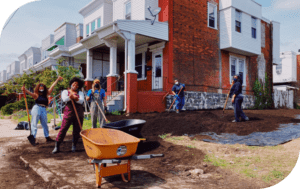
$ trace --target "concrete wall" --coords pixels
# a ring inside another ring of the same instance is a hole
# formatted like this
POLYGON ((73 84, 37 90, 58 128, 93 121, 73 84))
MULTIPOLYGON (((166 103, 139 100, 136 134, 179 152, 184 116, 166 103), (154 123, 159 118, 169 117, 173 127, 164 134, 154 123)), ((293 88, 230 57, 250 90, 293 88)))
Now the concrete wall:
POLYGON ((297 60, 296 53, 292 51, 286 51, 288 52, 283 52, 280 54, 281 62, 279 65, 274 66, 275 69, 273 69, 273 81, 274 83, 293 82, 297 82, 297 60), (281 67, 281 71, 276 69, 276 67, 281 67))
MULTIPOLYGON (((192 91, 185 91, 185 104, 183 110, 191 110, 212 109, 223 109, 226 101, 227 94, 211 93, 192 91)), ((244 100, 242 104, 242 108, 245 109, 254 107, 254 96, 248 95, 244 95, 244 100)), ((169 95, 165 98, 167 99, 167 105, 166 107, 168 110, 173 101, 174 100, 173 95, 169 95)), ((229 99, 227 103, 226 109, 233 109, 233 107, 230 98, 229 99)), ((174 104, 172 109, 176 110, 175 109, 175 105, 174 104)))

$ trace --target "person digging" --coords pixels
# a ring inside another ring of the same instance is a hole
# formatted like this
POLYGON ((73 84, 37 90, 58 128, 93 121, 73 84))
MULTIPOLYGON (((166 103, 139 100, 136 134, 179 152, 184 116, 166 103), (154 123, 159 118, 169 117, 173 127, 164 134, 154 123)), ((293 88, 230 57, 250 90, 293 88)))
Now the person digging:
POLYGON ((174 96, 176 99, 175 101, 176 113, 179 113, 180 111, 183 107, 185 103, 184 91, 185 89, 185 84, 183 84, 179 83, 177 79, 175 79, 174 82, 174 86, 172 88, 172 92, 174 96))
POLYGON ((243 81, 241 78, 243 77, 240 75, 235 75, 233 80, 234 84, 231 89, 230 92, 229 97, 232 98, 232 102, 234 109, 235 120, 231 121, 234 122, 240 122, 240 116, 243 121, 248 121, 249 119, 244 113, 241 108, 243 100, 242 89, 242 85, 243 81))
POLYGON ((104 122, 104 118, 100 111, 104 112, 103 103, 106 111, 107 107, 106 109, 105 92, 105 90, 101 88, 100 81, 97 79, 95 79, 92 86, 92 89, 89 90, 87 94, 86 100, 91 102, 90 110, 91 114, 92 124, 93 128, 97 128, 97 119, 99 119, 100 128, 102 128, 104 122), (99 111, 99 107, 102 109, 100 110, 99 111), (96 100, 97 102, 96 104, 96 100))
POLYGON ((46 142, 54 142, 54 140, 50 138, 49 133, 47 122, 47 113, 46 109, 48 105, 48 96, 50 96, 56 84, 63 79, 63 78, 59 76, 55 82, 53 83, 49 89, 42 83, 37 84, 33 93, 32 93, 26 89, 25 90, 25 86, 22 87, 22 91, 29 94, 35 101, 35 104, 32 109, 31 112, 32 119, 31 120, 31 132, 34 138, 32 145, 36 145, 37 124, 40 121, 43 128, 45 139, 46 137, 46 142))
POLYGON ((60 152, 60 145, 63 141, 69 128, 72 123, 73 126, 73 132, 72 149, 71 147, 72 152, 76 152, 76 145, 78 142, 80 136, 81 126, 83 124, 84 112, 83 101, 84 103, 84 94, 79 90, 83 87, 84 83, 80 78, 74 77, 69 81, 70 90, 64 90, 62 93, 62 99, 66 104, 66 106, 63 113, 64 114, 60 130, 57 136, 54 150, 51 152, 54 154, 60 152))

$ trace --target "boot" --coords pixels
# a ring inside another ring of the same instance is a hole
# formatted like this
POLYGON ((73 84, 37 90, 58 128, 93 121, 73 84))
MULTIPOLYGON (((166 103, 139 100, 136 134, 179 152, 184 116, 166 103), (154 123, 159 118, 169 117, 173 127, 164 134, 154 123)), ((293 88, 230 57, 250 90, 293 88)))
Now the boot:
POLYGON ((73 152, 76 152, 76 146, 73 142, 72 145, 71 151, 73 152))
POLYGON ((46 142, 54 142, 56 140, 51 139, 49 135, 47 138, 46 136, 46 142))
POLYGON ((56 141, 55 143, 55 147, 53 151, 52 150, 52 154, 54 154, 60 152, 60 144, 61 142, 56 141))
POLYGON ((73 152, 76 152, 76 145, 78 142, 78 137, 76 140, 73 136, 72 145, 71 151, 73 152))

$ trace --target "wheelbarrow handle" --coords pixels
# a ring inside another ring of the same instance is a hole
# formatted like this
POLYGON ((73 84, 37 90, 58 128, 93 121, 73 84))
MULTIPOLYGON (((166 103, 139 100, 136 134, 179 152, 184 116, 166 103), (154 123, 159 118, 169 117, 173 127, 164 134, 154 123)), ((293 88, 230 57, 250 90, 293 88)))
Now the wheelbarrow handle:
POLYGON ((164 154, 151 154, 147 155, 136 155, 132 156, 131 160, 132 159, 134 160, 149 159, 159 157, 164 157, 164 154))

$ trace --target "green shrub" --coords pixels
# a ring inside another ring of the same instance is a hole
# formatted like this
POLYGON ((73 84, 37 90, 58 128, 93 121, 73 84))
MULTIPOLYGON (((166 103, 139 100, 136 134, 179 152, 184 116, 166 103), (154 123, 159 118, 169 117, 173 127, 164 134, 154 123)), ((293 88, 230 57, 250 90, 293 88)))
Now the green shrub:
MULTIPOLYGON (((25 100, 23 99, 20 101, 19 101, 12 103, 6 105, 1 108, 1 111, 3 115, 11 115, 14 111, 18 111, 22 109, 25 110, 26 108, 25 104, 25 100)), ((31 97, 27 96, 28 109, 31 109, 35 103, 35 100, 31 97)))
POLYGON ((262 109, 271 108, 273 107, 273 103, 271 90, 268 76, 265 73, 265 82, 264 84, 257 79, 254 84, 253 88, 255 99, 254 109, 262 109))

